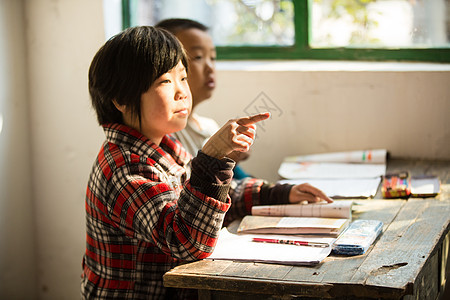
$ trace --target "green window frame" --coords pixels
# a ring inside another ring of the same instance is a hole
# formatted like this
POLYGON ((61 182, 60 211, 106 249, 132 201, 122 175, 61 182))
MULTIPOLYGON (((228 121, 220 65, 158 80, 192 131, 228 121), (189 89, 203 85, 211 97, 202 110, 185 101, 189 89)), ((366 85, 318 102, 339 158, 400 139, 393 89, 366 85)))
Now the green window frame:
MULTIPOLYGON (((311 0, 293 0, 294 10, 295 41, 293 46, 217 46, 217 58, 220 60, 293 60, 301 59, 310 60, 332 60, 397 61, 431 62, 450 63, 450 48, 406 48, 392 49, 370 48, 313 48, 309 46, 310 36, 310 10, 312 6, 311 0)), ((122 0, 122 12, 123 28, 129 27, 131 22, 130 5, 130 0, 122 0)))

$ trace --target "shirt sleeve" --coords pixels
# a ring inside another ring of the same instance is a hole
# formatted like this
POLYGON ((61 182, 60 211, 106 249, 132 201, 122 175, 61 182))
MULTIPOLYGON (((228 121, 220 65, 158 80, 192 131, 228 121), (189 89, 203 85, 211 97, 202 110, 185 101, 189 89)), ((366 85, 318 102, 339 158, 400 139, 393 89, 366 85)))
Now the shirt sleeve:
POLYGON ((261 179, 247 177, 241 180, 232 179, 230 191, 229 193, 232 200, 232 204, 224 220, 224 225, 226 226, 233 221, 251 213, 252 206, 275 204, 289 204, 289 194, 293 185, 289 184, 273 184, 261 179))
POLYGON ((155 172, 151 167, 147 168, 141 164, 126 165, 117 170, 112 182, 113 187, 112 192, 114 204, 112 208, 111 217, 123 232, 130 237, 154 244, 167 255, 187 261, 205 258, 211 254, 217 241, 218 235, 223 223, 224 217, 230 206, 231 201, 228 195, 234 165, 232 161, 215 159, 203 154, 192 160, 192 169, 191 178, 186 181, 179 195, 174 191, 168 183, 155 178, 155 172))

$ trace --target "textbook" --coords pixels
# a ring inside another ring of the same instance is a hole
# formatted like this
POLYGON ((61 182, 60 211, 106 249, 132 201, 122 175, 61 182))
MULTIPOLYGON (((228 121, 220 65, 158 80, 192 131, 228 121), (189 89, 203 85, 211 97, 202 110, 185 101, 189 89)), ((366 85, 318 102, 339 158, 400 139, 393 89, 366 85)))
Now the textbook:
POLYGON ((276 205, 272 205, 252 206, 252 216, 264 216, 287 217, 310 217, 333 218, 344 218, 351 219, 352 213, 353 200, 337 200, 331 203, 324 203, 292 204, 276 205))
POLYGON ((350 219, 346 218, 334 218, 312 217, 285 217, 263 216, 246 215, 242 220, 237 231, 238 233, 253 234, 316 234, 323 235, 338 236, 342 231, 348 227, 350 219))
POLYGON ((421 175, 417 176, 411 176, 411 197, 423 198, 428 197, 433 197, 438 195, 440 191, 440 181, 437 176, 429 175, 421 175))
POLYGON ((375 150, 364 150, 352 151, 336 152, 317 154, 293 156, 286 157, 284 161, 289 162, 317 162, 340 163, 351 163, 374 164, 385 164, 387 157, 387 150, 383 149, 377 149, 375 150))
POLYGON ((318 154, 286 157, 281 164, 278 173, 283 179, 301 179, 305 178, 312 179, 333 179, 356 178, 376 178, 384 175, 386 171, 386 165, 387 151, 384 149, 379 149, 375 150, 367 150, 318 154))

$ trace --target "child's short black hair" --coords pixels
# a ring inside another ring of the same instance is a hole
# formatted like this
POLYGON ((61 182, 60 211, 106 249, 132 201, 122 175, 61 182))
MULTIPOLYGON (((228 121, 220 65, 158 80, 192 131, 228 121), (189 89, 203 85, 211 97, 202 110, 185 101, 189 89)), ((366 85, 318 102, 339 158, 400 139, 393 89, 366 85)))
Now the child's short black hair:
POLYGON ((114 100, 120 105, 125 105, 133 115, 138 117, 140 124, 141 118, 141 111, 140 107, 141 95, 146 92, 155 80, 175 67, 181 61, 187 70, 188 66, 186 55, 180 43, 174 35, 164 29, 147 26, 140 26, 126 29, 110 39, 101 47, 92 60, 89 71, 89 90, 93 106, 97 114, 97 118, 100 125, 111 123, 123 123, 122 114, 114 105, 114 100))
POLYGON ((194 29, 198 29, 202 31, 208 31, 209 28, 203 24, 199 22, 190 19, 176 18, 172 18, 170 19, 166 19, 161 21, 154 26, 156 27, 163 28, 175 34, 179 31, 182 30, 186 30, 194 28, 194 29))

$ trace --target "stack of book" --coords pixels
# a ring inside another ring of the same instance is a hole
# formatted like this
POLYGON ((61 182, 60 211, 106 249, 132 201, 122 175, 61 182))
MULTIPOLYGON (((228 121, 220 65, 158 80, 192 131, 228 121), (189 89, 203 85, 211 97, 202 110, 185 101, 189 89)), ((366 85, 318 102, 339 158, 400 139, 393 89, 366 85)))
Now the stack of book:
POLYGON ((252 214, 244 217, 237 231, 239 233, 287 234, 313 234, 328 235, 336 237, 347 228, 351 219, 351 210, 353 201, 349 200, 343 200, 330 203, 299 204, 295 204, 267 206, 256 206, 252 208, 252 214))
POLYGON ((341 233, 348 227, 351 220, 353 200, 338 200, 331 203, 299 204, 264 206, 255 206, 252 210, 252 214, 244 217, 233 231, 225 227, 220 234, 218 242, 213 253, 208 259, 216 259, 273 263, 296 265, 311 265, 318 264, 331 253, 333 244, 341 233))

